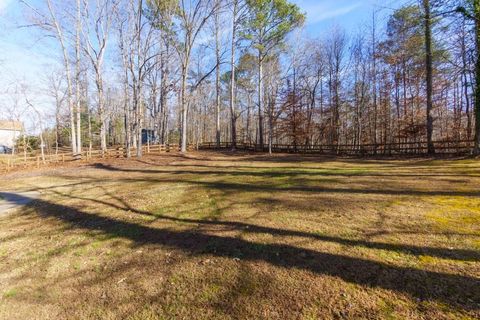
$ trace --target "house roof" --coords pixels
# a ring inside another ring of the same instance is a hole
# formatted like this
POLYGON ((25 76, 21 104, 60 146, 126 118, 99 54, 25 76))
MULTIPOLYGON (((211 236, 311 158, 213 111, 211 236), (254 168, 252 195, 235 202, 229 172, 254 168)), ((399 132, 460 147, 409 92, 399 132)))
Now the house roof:
POLYGON ((23 125, 21 122, 17 121, 4 120, 0 120, 0 130, 7 130, 16 131, 20 131, 23 129, 23 125))

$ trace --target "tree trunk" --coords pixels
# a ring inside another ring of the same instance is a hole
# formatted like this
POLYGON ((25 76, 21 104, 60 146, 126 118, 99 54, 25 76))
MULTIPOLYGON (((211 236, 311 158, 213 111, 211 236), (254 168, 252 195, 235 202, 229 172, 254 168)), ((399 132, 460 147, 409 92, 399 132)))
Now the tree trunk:
POLYGON ((235 57, 236 35, 236 29, 237 25, 236 21, 237 9, 237 1, 235 0, 233 4, 232 32, 231 53, 231 62, 230 60, 231 65, 230 98, 230 105, 231 127, 231 136, 232 150, 236 149, 237 138, 236 133, 236 117, 237 119, 235 108, 235 78, 236 74, 235 65, 235 57))
POLYGON ((87 111, 88 113, 88 120, 87 118, 88 124, 88 128, 89 146, 89 152, 91 152, 93 147, 93 135, 92 130, 91 115, 91 111, 89 107, 87 111))
MULTIPOLYGON (((216 144, 217 148, 220 148, 221 139, 220 132, 220 74, 220 53, 219 22, 219 13, 217 8, 215 15, 215 43, 216 65, 216 77, 215 81, 216 95, 215 118, 216 134, 216 144)), ((217 5, 218 7, 218 0, 217 5)))
POLYGON ((466 132, 467 140, 471 141, 470 140, 472 136, 472 122, 470 110, 470 96, 468 90, 468 79, 467 75, 468 69, 467 54, 466 41, 465 22, 465 18, 462 23, 461 47, 462 61, 462 81, 463 93, 465 98, 466 110, 465 110, 467 117, 467 125, 466 132))
POLYGON ((475 41, 476 45, 475 58, 475 111, 475 129, 474 154, 479 156, 480 152, 480 0, 474 0, 473 3, 474 8, 475 28, 475 41))
POLYGON ((77 157, 81 158, 82 150, 81 127, 81 110, 80 87, 80 75, 81 71, 80 60, 80 35, 82 26, 81 21, 81 17, 80 13, 81 11, 80 4, 80 0, 77 0, 76 3, 77 14, 76 37, 76 49, 75 47, 76 55, 76 122, 77 128, 76 126, 77 149, 77 157))
POLYGON ((427 108, 426 106, 427 122, 426 124, 427 128, 427 148, 430 155, 435 153, 432 137, 433 137, 433 116, 432 118, 433 100, 432 98, 433 94, 433 81, 432 50, 431 20, 430 4, 430 0, 423 0, 424 11, 425 35, 425 46, 426 76, 426 80, 427 108))
POLYGON ((250 122, 251 118, 251 93, 247 93, 247 115, 245 131, 245 135, 244 143, 248 142, 250 144, 252 143, 251 134, 250 122))
POLYGON ((258 60, 258 78, 259 76, 258 83, 258 142, 262 151, 263 151, 264 145, 264 141, 263 118, 263 57, 261 52, 259 49, 258 60))
POLYGON ((273 127, 274 107, 274 103, 273 101, 269 101, 268 108, 268 115, 269 133, 268 146, 269 154, 272 154, 273 138, 273 127))
POLYGON ((161 144, 165 144, 166 138, 167 125, 168 117, 168 108, 167 101, 168 89, 169 75, 168 60, 165 56, 166 53, 168 57, 169 50, 169 46, 168 41, 165 45, 165 52, 161 58, 162 63, 161 86, 161 95, 160 99, 161 109, 161 123, 160 128, 161 126, 160 140, 161 144))
POLYGON ((374 149, 374 154, 378 153, 377 152, 377 123, 378 117, 377 94, 377 72, 376 41, 376 30, 375 26, 376 22, 376 17, 374 12, 373 16, 372 33, 372 66, 373 64, 372 72, 373 84, 372 82, 373 94, 373 130, 372 130, 374 149))
POLYGON ((61 102, 58 96, 58 92, 55 93, 56 102, 55 121, 55 152, 56 156, 58 154, 59 144, 59 139, 60 133, 59 135, 60 127, 60 116, 61 102))
POLYGON ((96 76, 96 80, 98 99, 98 109, 100 121, 100 141, 102 154, 106 151, 107 147, 106 136, 105 120, 104 99, 103 85, 103 81, 100 74, 98 73, 101 71, 98 71, 96 76))
POLYGON ((185 62, 182 67, 182 78, 181 95, 182 117, 181 122, 182 120, 181 131, 181 152, 183 153, 187 152, 187 103, 186 94, 187 78, 188 66, 185 62))
POLYGON ((72 154, 75 155, 77 154, 77 141, 75 129, 75 125, 73 97, 72 81, 71 76, 69 57, 67 51, 64 40, 62 30, 55 15, 52 5, 50 0, 47 0, 48 9, 53 23, 55 27, 57 38, 60 44, 61 45, 67 81, 67 88, 68 92, 67 94, 67 98, 69 109, 70 126, 71 136, 71 140, 72 154))
POLYGON ((125 142, 126 154, 127 158, 131 158, 131 129, 130 116, 130 112, 128 104, 128 86, 127 82, 125 82, 124 87, 124 108, 125 116, 124 120, 125 134, 125 142))
POLYGON ((135 138, 137 147, 136 152, 137 159, 142 157, 142 143, 143 143, 142 139, 143 117, 143 100, 141 83, 139 82, 138 81, 137 87, 137 91, 138 97, 137 95, 136 117, 136 121, 137 121, 136 125, 137 129, 136 136, 135 138))

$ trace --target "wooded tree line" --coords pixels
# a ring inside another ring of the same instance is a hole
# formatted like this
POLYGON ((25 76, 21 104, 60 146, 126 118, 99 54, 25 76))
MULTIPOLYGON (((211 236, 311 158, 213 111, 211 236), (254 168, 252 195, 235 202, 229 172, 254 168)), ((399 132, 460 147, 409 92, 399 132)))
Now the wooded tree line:
POLYGON ((474 153, 479 153, 480 135, 480 0, 415 0, 389 13, 385 24, 374 11, 371 21, 348 34, 339 26, 312 38, 300 32, 307 16, 294 4, 281 0, 84 0, 69 1, 43 0, 43 5, 35 6, 24 0, 25 8, 32 25, 53 38, 63 65, 49 76, 49 94, 54 98, 56 109, 53 129, 47 130, 55 146, 70 145, 74 155, 98 145, 104 151, 108 145, 124 144, 128 155, 142 156, 142 143, 179 143, 184 153, 188 144, 229 142, 233 149, 238 142, 257 144, 270 149, 277 143, 296 146, 327 145, 331 146, 350 145, 359 149, 364 145, 379 146, 394 143, 427 142, 429 154, 435 152, 433 141, 475 141, 474 153))

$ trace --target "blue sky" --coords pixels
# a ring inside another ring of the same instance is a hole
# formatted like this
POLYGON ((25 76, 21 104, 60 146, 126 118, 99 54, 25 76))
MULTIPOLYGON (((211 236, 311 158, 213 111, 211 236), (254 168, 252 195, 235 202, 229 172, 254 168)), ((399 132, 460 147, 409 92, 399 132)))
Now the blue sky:
MULTIPOLYGON (((39 33, 31 28, 18 28, 25 24, 23 11, 24 5, 17 0, 0 0, 0 70, 2 75, 0 79, 0 88, 6 88, 19 80, 27 83, 38 92, 44 83, 45 76, 55 63, 59 61, 58 50, 51 50, 44 39, 39 39, 39 33)), ((384 25, 384 20, 392 11, 392 7, 397 7, 408 0, 296 0, 292 0, 308 15, 304 30, 311 37, 320 37, 328 33, 333 26, 343 27, 347 32, 356 32, 371 24, 372 14, 374 10, 378 12, 379 24, 384 25)), ((25 0, 37 6, 45 2, 41 0, 25 0)), ((2 100, 0 96, 0 114, 2 100)))
MULTIPOLYGON (((24 75, 30 77, 32 73, 42 69, 45 64, 51 63, 52 54, 39 38, 39 34, 30 28, 18 28, 18 26, 24 24, 22 10, 24 6, 17 0, 0 0, 0 63, 9 67, 20 77, 24 75)), ((332 26, 339 26, 349 31, 354 31, 371 23, 372 12, 375 10, 379 12, 379 16, 386 16, 392 11, 387 8, 394 6, 398 7, 404 0, 304 0, 292 0, 307 14, 306 31, 309 36, 314 37, 327 33, 332 26)), ((27 2, 32 3, 38 6, 43 0, 27 0, 27 2)))
POLYGON ((306 29, 308 34, 313 36, 325 34, 333 26, 339 26, 349 32, 354 32, 365 26, 371 24, 373 11, 375 11, 379 20, 378 22, 383 25, 382 20, 390 14, 394 8, 398 8, 401 4, 407 2, 407 0, 316 0, 292 0, 307 14, 306 29))

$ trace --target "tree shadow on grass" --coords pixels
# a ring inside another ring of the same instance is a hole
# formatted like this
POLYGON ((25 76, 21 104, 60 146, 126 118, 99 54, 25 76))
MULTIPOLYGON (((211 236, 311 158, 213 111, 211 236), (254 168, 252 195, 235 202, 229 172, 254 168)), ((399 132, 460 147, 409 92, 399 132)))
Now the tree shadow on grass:
MULTIPOLYGON (((480 261, 480 251, 476 250, 462 249, 453 249, 437 247, 429 247, 401 244, 385 243, 354 239, 349 239, 316 233, 312 233, 301 231, 274 228, 234 221, 224 221, 216 219, 207 218, 201 219, 181 218, 137 209, 131 206, 123 199, 105 191, 106 195, 121 203, 121 206, 108 201, 62 193, 57 191, 51 190, 49 192, 62 197, 91 202, 97 204, 115 209, 146 216, 152 217, 156 220, 161 220, 180 223, 192 224, 202 226, 209 226, 224 227, 228 231, 240 231, 244 233, 270 234, 280 236, 287 236, 308 238, 320 241, 336 243, 347 246, 356 246, 374 249, 394 251, 400 253, 416 255, 418 256, 423 255, 447 259, 463 261, 480 261)), ((472 236, 479 237, 474 234, 468 234, 450 233, 436 233, 436 235, 472 236)), ((414 231, 405 233, 415 234, 414 231)))
MULTIPOLYGON (((252 161, 271 162, 281 163, 284 162, 329 162, 334 161, 348 163, 380 163, 395 166, 398 164, 392 163, 402 161, 409 165, 427 164, 432 166, 434 160, 451 161, 456 161, 460 160, 471 159, 471 156, 460 155, 438 154, 434 156, 430 156, 418 154, 408 154, 390 155, 386 154, 368 155, 350 155, 322 153, 302 153, 274 152, 273 154, 251 151, 246 151, 241 149, 234 151, 222 149, 218 150, 204 149, 200 151, 211 156, 222 156, 231 158, 237 156, 243 157, 244 160, 252 161)), ((231 159, 223 159, 220 161, 231 161, 231 159)), ((208 158, 204 160, 212 160, 208 158)), ((218 161, 216 158, 214 161, 218 161)))
MULTIPOLYGON (((184 165, 187 167, 202 167, 206 169, 196 170, 189 169, 174 170, 123 168, 101 163, 96 163, 91 166, 97 169, 116 172, 126 172, 148 174, 160 174, 183 175, 193 174, 201 176, 210 176, 214 175, 229 176, 237 176, 271 178, 292 178, 300 176, 357 177, 368 177, 375 178, 379 177, 394 178, 406 178, 435 177, 439 178, 444 177, 459 177, 459 174, 436 174, 424 173, 416 174, 394 173, 373 173, 369 171, 365 171, 354 169, 322 169, 318 168, 314 170, 322 170, 317 172, 309 170, 310 168, 292 170, 292 168, 245 167, 216 167, 192 165, 184 165), (225 169, 235 169, 236 171, 223 170, 225 169), (242 171, 238 171, 239 168, 247 170, 242 171)), ((471 178, 476 177, 480 177, 479 175, 469 173, 467 177, 471 178)), ((480 196, 480 192, 467 193, 470 195, 480 196)), ((172 167, 177 167, 177 164, 172 167)))
MULTIPOLYGON (((120 203, 120 205, 95 198, 76 196, 71 193, 67 194, 55 191, 55 187, 32 188, 28 191, 39 191, 52 193, 62 197, 67 197, 79 200, 87 201, 110 207, 114 209, 128 211, 137 214, 149 216, 168 221, 202 225, 219 226, 250 233, 265 233, 274 235, 303 237, 350 246, 358 246, 373 249, 387 250, 416 255, 424 255, 441 258, 463 261, 480 261, 480 250, 453 249, 438 247, 429 247, 404 244, 396 244, 354 239, 348 239, 332 236, 292 230, 279 229, 232 221, 224 221, 216 219, 196 219, 180 218, 137 209, 131 206, 123 199, 104 190, 105 194, 120 203)), ((136 183, 140 182, 159 183, 176 183, 180 182, 202 186, 220 191, 227 195, 234 195, 239 192, 270 191, 296 190, 301 191, 312 191, 310 187, 300 188, 279 188, 270 185, 266 186, 261 185, 215 182, 192 180, 177 180, 148 178, 144 179, 134 178, 113 179, 117 183, 136 183)), ((93 178, 86 178, 81 182, 62 185, 57 187, 77 187, 86 184, 96 183, 97 179, 93 178)), ((441 232, 434 235, 479 237, 479 235, 471 233, 463 233, 441 232)), ((352 189, 325 189, 324 192, 350 192, 352 189)), ((393 233, 417 234, 417 231, 397 231, 393 233)), ((370 233, 369 237, 381 235, 388 232, 381 231, 374 233, 370 233)), ((356 190, 352 192, 368 193, 372 190, 356 190)), ((458 196, 458 192, 442 192, 445 194, 458 196)), ((378 190, 380 194, 390 194, 388 190, 378 190)), ((412 195, 416 195, 416 191, 412 191, 412 195)), ((402 193, 397 190, 392 193, 402 193)), ((431 195, 438 195, 433 191, 431 195)))
POLYGON ((112 236, 132 240, 136 245, 153 244, 181 250, 193 255, 210 255, 222 257, 238 258, 249 261, 263 261, 278 267, 301 269, 321 275, 337 277, 345 281, 374 288, 380 288, 408 294, 418 299, 436 301, 448 304, 453 307, 476 312, 480 310, 480 279, 474 277, 457 275, 389 265, 389 264, 336 254, 318 252, 313 250, 303 249, 288 245, 256 243, 233 237, 212 235, 190 230, 180 231, 169 229, 160 229, 98 215, 75 208, 57 204, 43 200, 36 200, 27 205, 34 208, 41 217, 54 218, 74 228, 100 232, 112 236))
MULTIPOLYGON (((254 233, 265 233, 289 236, 295 236, 312 238, 317 240, 337 243, 350 246, 360 246, 373 249, 389 250, 418 255, 426 255, 449 259, 467 261, 480 261, 480 252, 476 250, 427 247, 403 244, 402 245, 347 239, 325 235, 306 233, 298 231, 275 229, 237 222, 210 220, 186 219, 156 214, 146 211, 138 210, 130 206, 120 198, 114 197, 117 201, 121 202, 123 206, 118 206, 114 204, 96 199, 81 197, 76 197, 70 194, 61 194, 54 191, 50 191, 62 196, 95 202, 100 204, 109 206, 115 209, 130 211, 139 214, 153 216, 158 219, 161 219, 184 223, 190 223, 221 226, 244 230, 254 233)), ((424 195, 435 196, 441 195, 452 196, 474 196, 480 193, 475 192, 439 191, 382 190, 362 189, 353 189, 293 186, 294 187, 278 187, 271 185, 258 185, 243 183, 230 183, 213 181, 185 180, 160 179, 152 178, 143 179, 135 178, 124 178, 120 179, 115 179, 115 182, 132 183, 144 182, 155 183, 176 183, 180 182, 188 184, 198 185, 204 187, 221 191, 226 194, 235 194, 239 192, 267 192, 283 191, 339 193, 349 193, 389 195, 407 195, 420 196, 424 195)), ((472 236, 478 236, 473 234, 451 234, 449 235, 472 236)), ((87 180, 82 183, 92 182, 95 180, 87 180)), ((73 184, 75 187, 79 184, 73 184)))
MULTIPOLYGON (((464 178, 471 178, 480 177, 480 171, 474 169, 459 171, 454 173, 438 172, 434 170, 423 170, 419 173, 408 173, 400 171, 387 172, 382 172, 382 170, 395 169, 402 169, 411 171, 411 168, 399 166, 392 168, 388 166, 377 166, 370 168, 339 168, 317 167, 310 167, 276 166, 274 167, 262 166, 220 165, 222 166, 182 163, 177 164, 169 164, 169 167, 180 168, 195 168, 206 169, 198 172, 208 172, 208 170, 217 169, 214 171, 231 169, 236 170, 246 170, 243 174, 252 173, 261 176, 268 176, 274 174, 281 174, 287 176, 303 175, 324 176, 337 176, 350 177, 352 176, 365 177, 416 178, 420 177, 447 178, 451 177, 464 178)), ((109 170, 109 165, 105 165, 100 163, 97 163, 92 165, 102 170, 102 166, 105 166, 104 169, 109 170)), ((145 162, 144 164, 151 165, 157 165, 159 164, 145 162)), ((225 171, 226 174, 235 173, 231 171, 225 171)), ((144 170, 152 172, 156 170, 144 170)), ((242 174, 242 172, 237 173, 242 174)))
POLYGON ((159 220, 207 226, 215 226, 226 227, 230 231, 236 230, 244 233, 259 234, 269 234, 279 236, 301 237, 321 241, 335 243, 347 246, 357 246, 366 248, 392 251, 415 255, 419 256, 424 255, 441 258, 463 261, 480 261, 480 251, 476 250, 460 249, 452 249, 436 247, 427 247, 404 244, 395 244, 353 239, 347 239, 328 235, 292 230, 275 228, 234 221, 223 221, 216 219, 201 219, 181 218, 160 214, 152 213, 148 211, 137 209, 131 206, 123 199, 105 191, 106 195, 121 203, 121 205, 102 200, 62 193, 55 191, 50 191, 59 196, 78 200, 87 201, 104 206, 145 216, 149 216, 159 220))
MULTIPOLYGON (((162 183, 182 183, 196 185, 232 193, 239 192, 293 192, 316 193, 339 193, 344 195, 353 194, 375 195, 396 196, 413 196, 417 197, 426 196, 435 196, 480 197, 480 191, 460 191, 422 190, 390 188, 375 189, 371 188, 335 188, 326 186, 308 185, 311 182, 307 179, 297 179, 294 181, 295 185, 253 184, 255 183, 243 183, 220 181, 209 181, 194 179, 188 176, 181 179, 179 178, 175 179, 158 177, 138 178, 124 178, 114 179, 118 182, 139 182, 162 183)), ((167 174, 179 174, 183 173, 188 174, 188 172, 164 171, 167 174)), ((118 169, 118 171, 123 171, 123 169, 118 169)), ((132 170, 126 170, 128 173, 132 170)), ((218 172, 219 176, 222 173, 218 172)), ((199 172, 195 172, 197 175, 199 172)), ((193 170, 191 173, 194 174, 193 170)))

